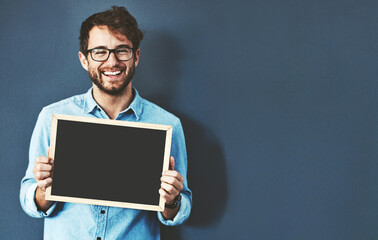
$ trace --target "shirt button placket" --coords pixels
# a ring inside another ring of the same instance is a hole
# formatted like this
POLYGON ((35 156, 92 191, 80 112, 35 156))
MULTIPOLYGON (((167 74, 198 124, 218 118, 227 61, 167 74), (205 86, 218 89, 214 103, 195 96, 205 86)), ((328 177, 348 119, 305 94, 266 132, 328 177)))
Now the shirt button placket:
POLYGON ((98 209, 98 213, 97 220, 98 218, 97 225, 96 236, 96 240, 103 240, 105 239, 106 225, 108 213, 109 207, 101 206, 100 205, 98 209))
POLYGON ((100 118, 104 118, 103 113, 103 112, 100 107, 97 107, 97 112, 96 113, 100 118))

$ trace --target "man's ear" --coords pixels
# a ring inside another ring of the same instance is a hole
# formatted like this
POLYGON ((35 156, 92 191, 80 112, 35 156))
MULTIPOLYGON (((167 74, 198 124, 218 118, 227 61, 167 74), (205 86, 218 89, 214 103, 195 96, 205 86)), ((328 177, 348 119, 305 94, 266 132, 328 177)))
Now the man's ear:
POLYGON ((78 55, 79 59, 82 66, 87 72, 88 70, 88 61, 85 55, 80 51, 79 50, 78 55))
POLYGON ((135 66, 137 66, 139 62, 140 53, 140 49, 139 48, 135 51, 134 62, 135 62, 135 66))

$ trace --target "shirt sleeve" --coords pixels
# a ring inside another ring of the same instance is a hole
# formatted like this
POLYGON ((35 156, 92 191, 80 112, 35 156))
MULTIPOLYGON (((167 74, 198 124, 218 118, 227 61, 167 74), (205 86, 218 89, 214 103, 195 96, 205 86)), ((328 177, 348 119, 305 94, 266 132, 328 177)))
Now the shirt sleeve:
POLYGON ((182 224, 188 219, 191 211, 192 203, 192 191, 188 188, 187 175, 187 155, 186 150, 185 139, 183 129, 180 120, 177 119, 176 123, 173 127, 172 139, 171 154, 175 159, 175 170, 179 172, 183 176, 184 180, 183 185, 183 189, 181 193, 182 198, 181 199, 180 208, 173 220, 165 220, 161 212, 157 213, 159 221, 163 224, 169 226, 174 226, 182 224))
POLYGON ((20 196, 20 202, 23 209, 29 216, 37 218, 41 218, 47 216, 49 216, 56 206, 56 202, 45 212, 38 210, 35 201, 35 193, 37 186, 37 184, 34 178, 33 170, 35 163, 36 158, 39 156, 47 156, 47 150, 49 146, 50 140, 51 118, 53 116, 43 109, 39 115, 37 121, 36 125, 32 134, 29 150, 29 161, 27 169, 25 175, 21 181, 20 196))

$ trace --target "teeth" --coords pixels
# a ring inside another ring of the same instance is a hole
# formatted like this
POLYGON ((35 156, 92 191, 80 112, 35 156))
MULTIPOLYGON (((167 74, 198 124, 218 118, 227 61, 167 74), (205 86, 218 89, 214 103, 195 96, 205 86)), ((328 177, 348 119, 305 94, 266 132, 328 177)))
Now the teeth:
POLYGON ((109 72, 108 72, 108 71, 103 73, 106 75, 114 75, 112 76, 117 75, 121 73, 121 71, 109 72))

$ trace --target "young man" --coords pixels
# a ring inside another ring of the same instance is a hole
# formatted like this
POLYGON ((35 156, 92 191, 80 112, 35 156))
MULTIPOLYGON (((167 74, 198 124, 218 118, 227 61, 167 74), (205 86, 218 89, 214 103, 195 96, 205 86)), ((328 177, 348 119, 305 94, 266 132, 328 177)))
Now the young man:
POLYGON ((186 149, 182 126, 178 118, 159 107, 140 97, 137 91, 132 86, 132 79, 139 60, 140 53, 139 44, 143 37, 136 21, 124 7, 113 7, 109 10, 92 15, 82 23, 80 34, 80 45, 79 58, 82 66, 88 73, 93 85, 87 93, 66 99, 43 108, 38 118, 31 140, 29 158, 29 163, 26 174, 21 183, 20 199, 22 207, 27 214, 31 216, 45 219, 44 239, 160 239, 159 221, 166 225, 179 225, 186 221, 189 216, 191 209, 192 195, 187 186, 186 174, 187 168, 186 149), (54 164, 53 159, 47 158, 50 139, 51 120, 54 113, 61 114, 153 123, 160 124, 173 125, 173 130, 170 163, 170 169, 162 174, 160 194, 167 202, 165 211, 161 213, 129 209, 70 203, 45 201, 45 190, 53 181, 51 173, 54 164))

